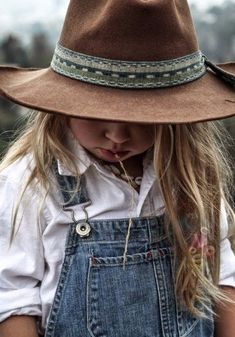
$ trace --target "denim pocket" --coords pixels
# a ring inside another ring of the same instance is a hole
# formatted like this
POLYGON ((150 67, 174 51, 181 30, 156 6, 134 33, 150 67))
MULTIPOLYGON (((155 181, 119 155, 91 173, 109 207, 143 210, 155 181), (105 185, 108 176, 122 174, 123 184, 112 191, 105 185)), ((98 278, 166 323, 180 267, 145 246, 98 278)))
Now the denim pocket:
MULTIPOLYGON (((91 336, 96 337, 128 337, 139 336, 143 337, 184 336, 196 337, 198 333, 204 331, 200 323, 204 324, 202 320, 194 317, 186 311, 180 309, 176 302, 174 285, 172 271, 172 253, 170 248, 161 248, 138 253, 127 255, 124 269, 123 267, 123 256, 107 257, 91 257, 89 261, 89 268, 87 282, 87 326, 91 336)), ((202 337, 212 336, 208 333, 200 335, 202 337)))
POLYGON ((155 281, 153 264, 151 262, 153 259, 151 251, 143 253, 139 253, 131 255, 127 255, 124 269, 123 267, 123 256, 109 257, 103 257, 99 258, 95 257, 90 258, 87 293, 88 325, 88 329, 93 337, 125 337, 129 336, 154 337, 159 329, 159 319, 158 315, 159 311, 157 290, 155 281))

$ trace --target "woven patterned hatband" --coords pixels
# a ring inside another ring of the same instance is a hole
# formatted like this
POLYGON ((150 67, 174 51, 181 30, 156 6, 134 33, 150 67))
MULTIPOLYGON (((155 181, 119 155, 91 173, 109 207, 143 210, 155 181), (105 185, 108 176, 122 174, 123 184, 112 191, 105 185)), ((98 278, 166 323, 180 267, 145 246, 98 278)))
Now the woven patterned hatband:
POLYGON ((75 79, 94 84, 122 88, 157 88, 168 87, 186 83, 198 79, 206 73, 205 59, 201 52, 199 51, 189 55, 175 59, 155 62, 145 62, 141 61, 135 62, 129 61, 111 60, 87 55, 72 51, 57 44, 51 64, 51 68, 56 72, 62 75, 75 79))

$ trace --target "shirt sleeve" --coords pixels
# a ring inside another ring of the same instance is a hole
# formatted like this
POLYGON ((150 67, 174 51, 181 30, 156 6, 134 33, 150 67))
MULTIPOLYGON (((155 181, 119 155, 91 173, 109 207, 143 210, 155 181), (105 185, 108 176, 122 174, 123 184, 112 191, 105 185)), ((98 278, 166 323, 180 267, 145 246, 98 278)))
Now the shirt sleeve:
POLYGON ((41 220, 38 212, 38 201, 36 195, 29 191, 26 192, 20 204, 18 214, 15 231, 15 235, 10 245, 10 237, 12 229, 12 215, 14 207, 16 206, 20 195, 20 189, 17 183, 10 182, 8 178, 0 176, 0 181, 0 321, 4 320, 10 316, 15 315, 30 315, 41 316, 40 285, 44 272, 44 265, 43 248, 40 231, 39 224, 41 220))
POLYGON ((221 213, 221 232, 220 253, 220 272, 219 285, 230 286, 235 287, 235 255, 231 247, 230 241, 227 237, 228 231, 228 224, 226 212, 225 208, 223 203, 222 202, 221 213))

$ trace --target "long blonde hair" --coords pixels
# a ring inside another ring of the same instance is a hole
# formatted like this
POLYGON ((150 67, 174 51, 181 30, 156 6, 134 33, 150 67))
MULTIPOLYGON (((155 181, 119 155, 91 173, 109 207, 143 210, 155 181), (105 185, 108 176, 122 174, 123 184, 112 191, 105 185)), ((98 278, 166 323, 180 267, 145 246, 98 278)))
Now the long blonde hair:
POLYGON ((210 312, 209 300, 222 301, 227 300, 218 287, 220 263, 220 227, 221 203, 226 206, 230 228, 231 239, 234 238, 234 213, 228 201, 232 202, 230 189, 233 185, 232 171, 228 162, 228 155, 225 147, 221 140, 226 138, 224 129, 219 129, 214 122, 200 123, 176 125, 162 125, 157 128, 155 150, 155 168, 165 202, 168 231, 172 233, 173 243, 178 262, 178 266, 175 280, 177 292, 183 304, 194 314, 204 316, 194 304, 199 303, 210 312))
MULTIPOLYGON (((211 299, 217 301, 229 301, 218 288, 219 269, 220 217, 221 199, 226 207, 232 228, 234 228, 234 214, 229 204, 231 194, 229 189, 232 184, 232 175, 221 139, 221 135, 215 123, 208 122, 200 123, 176 125, 156 125, 156 137, 154 149, 154 161, 155 169, 165 203, 166 226, 175 254, 175 283, 177 295, 186 309, 199 316, 203 316, 203 309, 211 310, 209 304, 211 299), (204 244, 197 246, 191 244, 196 237, 199 243, 204 239, 204 244), (198 307, 197 303, 203 305, 198 307)), ((73 155, 67 148, 64 142, 66 117, 54 114, 32 111, 26 126, 21 134, 4 157, 0 165, 0 171, 26 154, 31 154, 34 162, 34 167, 29 178, 22 189, 21 197, 29 185, 34 182, 44 187, 47 194, 49 188, 48 173, 51 169, 54 157, 58 159, 72 171, 74 175, 79 176, 73 155)), ((18 207, 16 206, 13 219, 13 234, 18 207)))

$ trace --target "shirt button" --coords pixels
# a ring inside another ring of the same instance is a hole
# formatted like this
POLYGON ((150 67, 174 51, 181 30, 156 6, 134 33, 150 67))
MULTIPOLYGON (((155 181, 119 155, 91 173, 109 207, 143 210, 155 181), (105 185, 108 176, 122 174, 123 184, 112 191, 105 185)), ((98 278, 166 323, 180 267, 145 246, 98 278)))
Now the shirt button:
POLYGON ((91 229, 90 225, 87 223, 78 223, 76 226, 76 230, 77 234, 81 237, 88 237, 90 233, 91 229))

